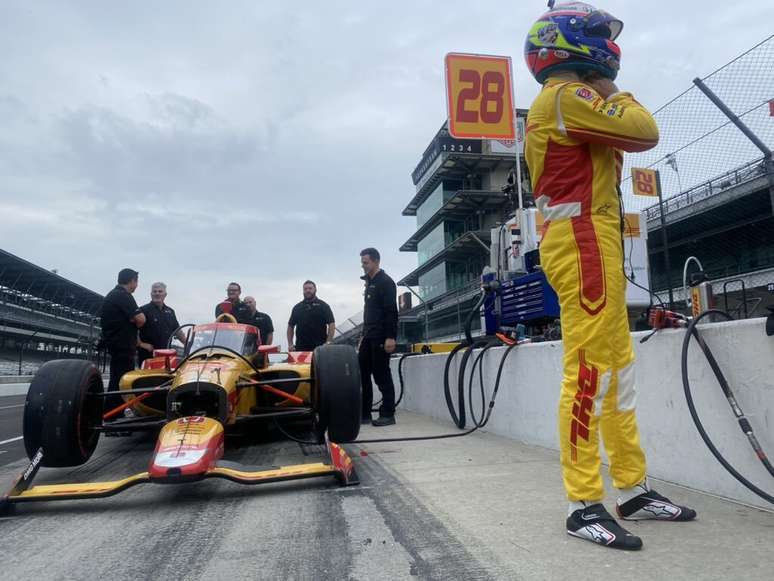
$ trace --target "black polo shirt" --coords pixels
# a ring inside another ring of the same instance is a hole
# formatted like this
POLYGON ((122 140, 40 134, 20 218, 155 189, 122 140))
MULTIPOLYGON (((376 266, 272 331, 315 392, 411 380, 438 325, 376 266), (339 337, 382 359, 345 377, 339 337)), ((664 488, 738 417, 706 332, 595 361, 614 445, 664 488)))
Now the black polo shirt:
POLYGON ((105 296, 100 313, 102 336, 105 344, 112 353, 120 353, 132 355, 136 352, 137 336, 137 327, 130 319, 140 312, 134 298, 124 287, 118 285, 105 296))
POLYGON ((367 275, 360 277, 365 281, 364 303, 363 338, 385 339, 397 337, 398 318, 397 301, 397 288, 392 278, 380 269, 371 279, 367 275))
POLYGON ((327 325, 335 322, 332 311, 328 304, 317 298, 310 300, 303 300, 294 306, 288 323, 291 327, 295 326, 295 346, 298 351, 311 351, 317 346, 325 344, 327 340, 327 325))
POLYGON ((140 330, 140 341, 150 343, 156 349, 161 349, 166 348, 171 334, 179 325, 175 312, 172 308, 164 304, 160 307, 151 302, 141 306, 140 310, 146 315, 146 323, 140 330))
MULTIPOLYGON (((240 300, 235 303, 232 303, 232 310, 230 314, 234 316, 239 323, 248 324, 247 320, 250 316, 249 310, 246 304, 240 300)), ((215 317, 217 317, 224 312, 221 307, 221 303, 217 303, 215 310, 215 317)))
POLYGON ((238 321, 241 323, 251 325, 256 327, 260 331, 261 344, 266 345, 268 335, 274 332, 273 322, 271 318, 268 314, 257 311, 251 315, 248 310, 243 318, 238 321))

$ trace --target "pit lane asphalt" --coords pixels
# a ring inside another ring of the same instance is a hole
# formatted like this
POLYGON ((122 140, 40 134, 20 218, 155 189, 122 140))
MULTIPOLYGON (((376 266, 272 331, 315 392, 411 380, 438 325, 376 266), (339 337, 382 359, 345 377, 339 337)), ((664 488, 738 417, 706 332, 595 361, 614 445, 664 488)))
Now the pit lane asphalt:
MULTIPOLYGON (((270 579, 447 579, 459 576, 465 579, 490 579, 485 566, 391 473, 375 462, 362 463, 358 471, 362 484, 343 489, 331 477, 247 487, 216 480, 174 486, 140 485, 111 498, 16 505, 6 517, 0 516, 0 559, 3 578, 36 579, 270 579)), ((41 469, 34 484, 115 479, 146 470, 156 440, 153 436, 135 435, 127 438, 102 438, 93 459, 84 466, 70 469, 41 469)), ((321 461, 323 447, 300 445, 275 434, 264 435, 255 446, 236 437, 228 438, 226 459, 264 467, 321 461)), ((12 472, 23 470, 27 461, 19 461, 0 468, 4 489, 12 472)))
POLYGON ((22 413, 26 395, 0 396, 0 466, 14 462, 26 456, 22 440, 18 439, 22 434, 22 413))
MULTIPOLYGON (((0 518, 0 579, 62 580, 103 578, 113 580, 178 579, 356 580, 429 579, 578 580, 613 581, 650 579, 691 580, 770 580, 774 564, 774 514, 653 480, 658 491, 697 509, 700 519, 691 523, 629 522, 626 527, 644 538, 645 549, 635 553, 608 550, 568 536, 564 529, 566 510, 557 453, 479 431, 463 438, 425 442, 348 445, 362 485, 342 489, 331 478, 251 486, 213 480, 177 486, 139 485, 111 498, 19 505, 10 516, 0 518)), ((155 442, 151 437, 102 439, 92 460, 76 469, 42 469, 36 483, 116 479, 145 470, 155 442)), ((232 437, 227 442, 227 458, 256 466, 319 461, 321 450, 274 437, 254 447, 232 437)), ((453 431, 451 424, 400 411, 397 425, 386 428, 364 427, 363 437, 415 436, 453 431)), ((0 467, 0 486, 24 469, 26 462, 19 461, 0 467)), ((614 496, 605 499, 612 509, 614 496)))

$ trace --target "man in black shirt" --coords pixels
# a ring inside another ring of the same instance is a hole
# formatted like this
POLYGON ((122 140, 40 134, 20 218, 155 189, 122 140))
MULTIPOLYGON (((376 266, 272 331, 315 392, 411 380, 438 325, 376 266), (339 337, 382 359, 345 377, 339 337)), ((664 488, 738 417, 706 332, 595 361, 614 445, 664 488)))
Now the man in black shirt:
MULTIPOLYGON (((144 360, 152 357, 154 349, 163 349, 167 347, 171 334, 180 326, 174 310, 165 304, 165 299, 167 295, 166 285, 162 282, 155 282, 151 288, 151 301, 139 308, 146 318, 146 323, 140 330, 139 335, 140 339, 138 353, 138 363, 141 367, 144 360)), ((182 331, 178 331, 176 337, 185 344, 185 336, 182 331)))
POLYGON ((259 331, 262 345, 272 345, 274 329, 272 319, 268 314, 257 311, 255 298, 247 296, 244 301, 246 309, 246 314, 238 321, 241 323, 255 326, 259 331))
POLYGON ((389 363, 390 357, 396 346, 398 315, 396 299, 397 291, 395 283, 380 267, 380 253, 374 248, 367 248, 361 251, 361 266, 366 274, 361 278, 365 281, 363 334, 359 346, 359 359, 362 387, 362 423, 371 421, 371 411, 373 400, 372 373, 382 395, 382 402, 379 409, 379 417, 371 423, 375 426, 385 426, 394 424, 395 391, 389 363))
POLYGON ((229 282, 227 289, 227 298, 216 306, 215 313, 216 318, 221 314, 225 312, 234 316, 239 323, 247 323, 246 319, 249 317, 245 303, 240 300, 241 286, 235 282, 229 282), (231 304, 230 310, 227 308, 224 309, 226 302, 231 304))
POLYGON ((304 299, 293 307, 287 330, 288 351, 313 351, 315 347, 332 341, 335 331, 335 321, 329 305, 316 297, 316 284, 310 280, 306 280, 303 285, 303 293, 304 299), (293 340, 295 326, 296 341, 293 340))
MULTIPOLYGON (((107 294, 103 302, 100 315, 101 321, 102 338, 111 357, 110 366, 109 392, 118 391, 119 381, 124 374, 134 369, 138 339, 136 330, 146 323, 146 317, 138 308, 132 293, 136 290, 138 283, 138 272, 132 269, 126 268, 119 272, 116 287, 107 294)), ((109 410, 124 403, 118 395, 105 398, 105 411, 109 410)))

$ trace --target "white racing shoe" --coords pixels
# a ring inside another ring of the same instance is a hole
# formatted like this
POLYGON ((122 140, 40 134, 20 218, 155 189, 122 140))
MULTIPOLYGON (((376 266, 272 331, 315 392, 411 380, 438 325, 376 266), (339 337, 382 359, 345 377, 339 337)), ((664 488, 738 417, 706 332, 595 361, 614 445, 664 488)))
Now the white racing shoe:
POLYGON ((626 550, 639 550, 642 546, 642 539, 630 533, 620 526, 615 519, 604 507, 601 503, 596 503, 574 511, 568 517, 566 523, 568 534, 608 547, 626 550))
POLYGON ((695 519, 697 515, 696 511, 690 508, 674 504, 668 499, 653 490, 649 490, 625 502, 616 504, 616 511, 619 517, 625 520, 655 520, 678 521, 689 521, 695 519))

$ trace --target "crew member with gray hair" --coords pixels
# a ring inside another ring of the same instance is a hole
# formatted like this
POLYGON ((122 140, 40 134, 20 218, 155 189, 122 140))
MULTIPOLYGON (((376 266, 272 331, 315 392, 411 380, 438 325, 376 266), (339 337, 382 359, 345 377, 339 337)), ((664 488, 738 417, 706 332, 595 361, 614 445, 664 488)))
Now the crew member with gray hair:
MULTIPOLYGON (((139 338, 138 361, 141 367, 144 360, 152 357, 154 349, 162 349, 167 347, 171 334, 180 326, 174 310, 164 303, 167 296, 167 288, 164 282, 154 282, 151 288, 151 301, 139 308, 146 318, 146 324, 140 329, 139 338)), ((175 334, 181 342, 185 343, 185 335, 181 330, 175 334)))
POLYGON ((273 335, 274 331, 273 322, 271 318, 268 314, 258 311, 255 298, 251 296, 245 296, 244 303, 246 310, 245 315, 238 320, 241 323, 255 326, 260 331, 261 344, 266 345, 271 345, 273 340, 273 335))

